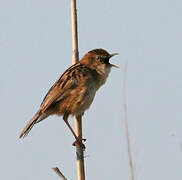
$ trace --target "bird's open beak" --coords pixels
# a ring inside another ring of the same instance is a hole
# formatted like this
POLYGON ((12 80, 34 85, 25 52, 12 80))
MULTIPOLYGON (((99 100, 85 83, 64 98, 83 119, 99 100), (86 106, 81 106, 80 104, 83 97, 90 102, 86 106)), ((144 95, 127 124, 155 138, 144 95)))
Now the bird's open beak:
MULTIPOLYGON (((109 55, 112 57, 116 55, 118 55, 118 53, 114 53, 109 55)), ((119 68, 119 67, 113 64, 110 64, 112 67, 119 68)))
POLYGON ((112 57, 114 56, 119 54, 118 53, 114 53, 109 55, 112 57))
POLYGON ((110 64, 112 67, 119 68, 119 67, 113 64, 110 64))

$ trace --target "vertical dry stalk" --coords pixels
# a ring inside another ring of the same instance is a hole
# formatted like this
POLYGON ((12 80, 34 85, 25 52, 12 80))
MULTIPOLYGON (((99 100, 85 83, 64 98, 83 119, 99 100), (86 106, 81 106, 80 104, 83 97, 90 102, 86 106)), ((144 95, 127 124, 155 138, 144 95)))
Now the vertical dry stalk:
POLYGON ((127 89, 126 85, 127 77, 127 64, 126 62, 124 69, 123 85, 123 96, 124 108, 124 112, 125 128, 126 135, 127 145, 128 156, 129 162, 130 172, 131 180, 133 180, 135 179, 134 176, 135 178, 134 173, 134 169, 132 155, 131 148, 130 137, 129 133, 128 120, 128 116, 127 112, 128 114, 127 103, 127 89))
MULTIPOLYGON (((71 9, 72 27, 72 47, 73 51, 72 62, 73 64, 77 62, 79 60, 78 43, 77 25, 77 15, 76 4, 76 0, 71 0, 71 9)), ((77 165, 77 172, 78 180, 85 180, 84 162, 84 154, 83 150, 80 146, 76 146, 77 165)), ((80 138, 81 141, 82 137, 82 121, 81 116, 77 117, 74 117, 75 121, 75 131, 76 135, 80 138)))

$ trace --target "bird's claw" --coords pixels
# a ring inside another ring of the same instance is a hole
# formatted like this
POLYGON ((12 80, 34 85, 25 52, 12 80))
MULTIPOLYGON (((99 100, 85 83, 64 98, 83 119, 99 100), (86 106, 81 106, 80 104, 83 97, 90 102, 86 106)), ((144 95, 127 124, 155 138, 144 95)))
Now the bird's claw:
POLYGON ((74 146, 78 146, 76 145, 80 146, 84 151, 86 148, 85 146, 82 142, 83 140, 85 143, 86 139, 82 139, 82 141, 80 139, 76 139, 78 140, 74 141, 72 145, 74 146))

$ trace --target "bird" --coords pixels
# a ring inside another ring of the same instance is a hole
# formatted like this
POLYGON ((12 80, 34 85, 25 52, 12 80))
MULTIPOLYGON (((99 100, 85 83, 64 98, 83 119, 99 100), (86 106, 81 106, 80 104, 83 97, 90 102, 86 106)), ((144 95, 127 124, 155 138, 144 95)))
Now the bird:
POLYGON ((71 131, 76 140, 75 142, 83 148, 85 148, 84 144, 80 140, 75 133, 68 121, 69 115, 76 116, 82 116, 87 109, 88 109, 92 103, 96 93, 99 88, 104 85, 112 67, 119 67, 109 62, 110 58, 118 54, 118 53, 109 54, 106 50, 102 49, 93 49, 84 55, 82 59, 67 69, 59 78, 48 91, 41 104, 39 109, 33 117, 28 123, 20 134, 19 138, 26 137, 34 125, 45 119, 51 115, 63 116, 63 120, 71 131))

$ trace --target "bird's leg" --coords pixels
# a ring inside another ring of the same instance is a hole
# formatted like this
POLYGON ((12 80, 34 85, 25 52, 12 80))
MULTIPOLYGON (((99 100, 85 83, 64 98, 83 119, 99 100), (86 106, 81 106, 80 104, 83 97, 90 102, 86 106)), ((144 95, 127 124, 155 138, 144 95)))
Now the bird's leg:
MULTIPOLYGON (((67 113, 65 113, 63 117, 63 119, 66 124, 71 131, 74 136, 76 140, 73 144, 75 147, 78 143, 80 147, 84 149, 86 148, 84 144, 83 145, 82 140, 79 139, 79 138, 75 133, 68 121, 68 118, 69 114, 67 113)), ((86 140, 84 139, 83 139, 84 141, 86 140)))

